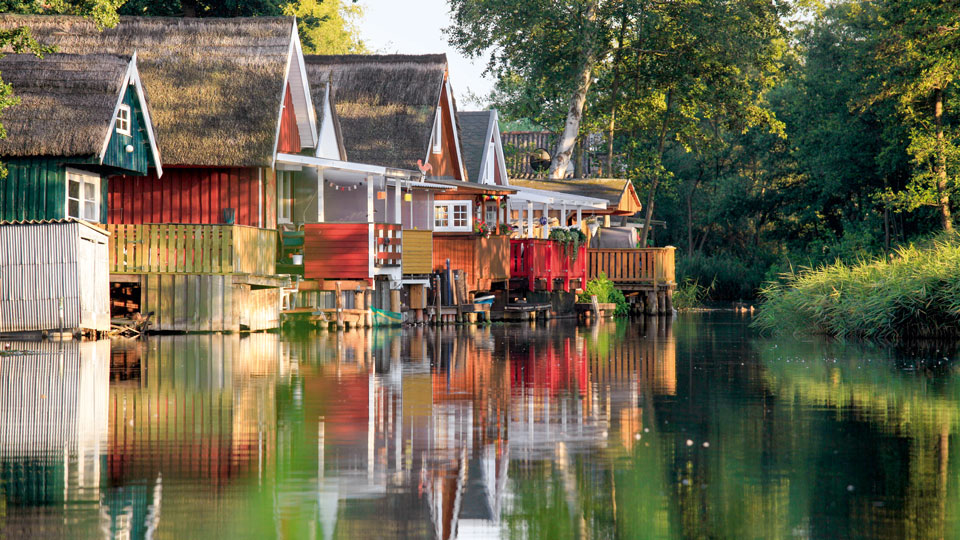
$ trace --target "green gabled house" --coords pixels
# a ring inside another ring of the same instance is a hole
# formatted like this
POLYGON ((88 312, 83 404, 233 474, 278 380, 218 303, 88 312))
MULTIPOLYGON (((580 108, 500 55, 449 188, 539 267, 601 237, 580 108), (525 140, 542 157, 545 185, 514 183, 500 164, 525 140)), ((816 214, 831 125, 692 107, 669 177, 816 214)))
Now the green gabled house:
POLYGON ((146 98, 137 67, 136 57, 101 54, 84 55, 50 54, 42 58, 28 54, 11 54, 0 59, 0 72, 5 83, 10 84, 19 103, 5 110, 0 117, 7 134, 0 142, 0 160, 7 168, 7 177, 0 179, 0 222, 74 219, 106 224, 108 203, 107 177, 119 174, 147 175, 152 167, 160 177, 162 168, 146 98))
POLYGON ((0 161, 7 167, 6 175, 0 179, 0 335, 25 337, 53 332, 90 335, 110 330, 109 275, 109 234, 103 224, 107 221, 108 200, 107 177, 118 174, 147 174, 152 167, 158 178, 163 172, 140 76, 134 56, 50 54, 41 59, 33 55, 15 54, 0 58, 0 73, 20 102, 3 111, 1 118, 7 136, 0 140, 0 161))

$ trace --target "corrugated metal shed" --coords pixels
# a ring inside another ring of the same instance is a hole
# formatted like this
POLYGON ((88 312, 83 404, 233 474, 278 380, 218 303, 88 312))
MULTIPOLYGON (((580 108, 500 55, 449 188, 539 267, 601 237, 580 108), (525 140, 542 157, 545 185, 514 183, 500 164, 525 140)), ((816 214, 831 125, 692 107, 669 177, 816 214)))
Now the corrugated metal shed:
POLYGON ((110 314, 109 310, 108 233, 104 230, 83 222, 71 220, 40 222, 0 223, 0 332, 29 332, 60 329, 61 325, 60 314, 61 300, 63 307, 63 328, 68 331, 89 330, 109 331, 110 314))

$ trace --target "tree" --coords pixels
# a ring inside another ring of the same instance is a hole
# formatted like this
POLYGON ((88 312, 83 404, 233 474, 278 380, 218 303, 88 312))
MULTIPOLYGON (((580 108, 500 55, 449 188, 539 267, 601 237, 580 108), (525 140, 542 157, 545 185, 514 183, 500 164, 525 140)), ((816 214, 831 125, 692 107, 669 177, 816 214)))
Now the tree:
POLYGON ((446 31, 452 44, 467 55, 474 57, 492 50, 488 71, 507 81, 523 81, 520 87, 511 87, 527 95, 517 97, 534 104, 537 96, 547 97, 546 106, 554 111, 563 109, 564 126, 552 158, 549 176, 562 179, 579 133, 583 113, 597 65, 607 56, 610 48, 609 31, 612 19, 619 10, 619 2, 594 0, 533 0, 522 2, 507 0, 449 0, 454 22, 446 31))
MULTIPOLYGON (((113 27, 118 21, 117 10, 124 0, 48 0, 43 2, 36 0, 0 0, 0 13, 9 12, 28 14, 62 14, 77 15, 91 18, 100 27, 113 27)), ((44 46, 34 39, 28 27, 20 27, 8 30, 0 30, 0 50, 7 50, 16 53, 32 53, 40 56, 53 51, 50 47, 44 46)), ((2 117, 2 111, 19 103, 19 99, 13 94, 12 87, 0 80, 0 117, 2 117)), ((6 168, 0 162, 0 178, 5 178, 7 173, 6 168)), ((0 125, 0 138, 5 138, 7 134, 1 122, 0 125)))
POLYGON ((159 16, 226 17, 277 16, 284 15, 297 17, 298 29, 304 51, 308 54, 349 54, 366 52, 366 48, 359 36, 355 22, 363 13, 356 0, 252 0, 130 0, 119 11, 124 15, 159 16))
POLYGON ((910 142, 908 150, 914 160, 914 174, 910 185, 900 198, 911 208, 923 205, 932 205, 938 208, 942 229, 952 231, 951 197, 956 191, 954 178, 960 155, 957 126, 952 122, 951 113, 960 64, 960 6, 957 1, 931 2, 924 0, 883 0, 873 4, 876 12, 865 12, 876 36, 876 76, 881 87, 875 96, 876 100, 894 99, 902 119, 910 127, 910 142))

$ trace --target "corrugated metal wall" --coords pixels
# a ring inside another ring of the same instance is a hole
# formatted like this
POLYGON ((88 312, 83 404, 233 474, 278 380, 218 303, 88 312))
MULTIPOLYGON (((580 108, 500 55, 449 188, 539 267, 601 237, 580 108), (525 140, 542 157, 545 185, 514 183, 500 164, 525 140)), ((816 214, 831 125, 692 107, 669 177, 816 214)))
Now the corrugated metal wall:
POLYGON ((77 222, 62 223, 10 224, 0 225, 0 332, 16 332, 54 330, 60 328, 59 304, 62 298, 64 307, 64 328, 69 330, 84 329, 109 330, 109 291, 107 267, 107 233, 77 222), (94 244, 86 246, 82 260, 80 254, 80 241, 94 244), (88 314, 87 321, 82 317, 84 313, 88 314))

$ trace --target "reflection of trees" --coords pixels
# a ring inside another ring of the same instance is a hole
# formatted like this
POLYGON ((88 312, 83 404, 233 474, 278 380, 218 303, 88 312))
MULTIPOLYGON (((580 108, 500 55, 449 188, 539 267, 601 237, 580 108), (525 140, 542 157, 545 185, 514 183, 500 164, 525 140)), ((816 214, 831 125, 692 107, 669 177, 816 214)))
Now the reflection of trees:
MULTIPOLYGON (((913 359, 904 360, 889 351, 866 349, 848 345, 779 347, 775 349, 765 344, 762 349, 766 367, 765 382, 785 403, 828 411, 831 421, 844 426, 843 431, 856 430, 858 439, 849 442, 872 454, 847 457, 848 465, 864 479, 850 484, 856 491, 846 509, 850 530, 872 537, 946 538, 958 534, 952 513, 957 509, 957 487, 948 481, 956 472, 956 460, 950 461, 950 435, 957 433, 960 402, 960 387, 954 379, 937 372, 899 371, 894 365, 918 365, 913 359)), ((821 448, 808 450, 821 453, 837 444, 824 436, 821 448)), ((836 429, 828 434, 841 441, 847 434, 836 429)), ((844 457, 825 456, 822 461, 845 461, 844 457)))

